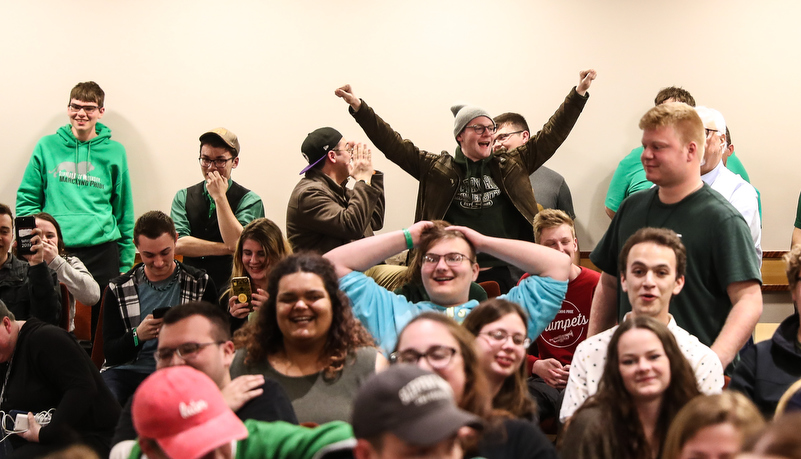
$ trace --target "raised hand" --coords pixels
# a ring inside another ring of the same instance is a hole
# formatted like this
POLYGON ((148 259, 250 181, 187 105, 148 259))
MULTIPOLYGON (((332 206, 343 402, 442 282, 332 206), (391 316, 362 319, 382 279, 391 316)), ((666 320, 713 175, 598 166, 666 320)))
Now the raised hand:
POLYGON ((354 94, 350 84, 347 84, 335 90, 335 95, 343 99, 352 107, 354 111, 358 111, 361 104, 361 100, 354 94))
POLYGON ((577 93, 582 96, 584 96, 590 87, 592 82, 597 76, 597 72, 593 69, 589 69, 580 71, 580 81, 576 88, 577 93))
POLYGON ((374 171, 371 158, 371 151, 365 144, 357 143, 353 147, 353 152, 351 158, 351 162, 349 165, 349 175, 358 181, 362 180, 369 185, 374 171))

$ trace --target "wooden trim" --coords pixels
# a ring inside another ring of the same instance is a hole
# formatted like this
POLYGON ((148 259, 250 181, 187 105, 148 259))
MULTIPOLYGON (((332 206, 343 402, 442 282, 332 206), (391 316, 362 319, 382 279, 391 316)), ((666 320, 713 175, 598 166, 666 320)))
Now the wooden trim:
MULTIPOLYGON (((761 269, 762 279, 763 283, 761 288, 763 292, 781 292, 790 290, 785 273, 783 258, 787 251, 767 251, 763 253, 763 261, 761 269)), ((591 251, 581 251, 580 265, 599 272, 601 271, 592 262, 589 258, 591 251)))

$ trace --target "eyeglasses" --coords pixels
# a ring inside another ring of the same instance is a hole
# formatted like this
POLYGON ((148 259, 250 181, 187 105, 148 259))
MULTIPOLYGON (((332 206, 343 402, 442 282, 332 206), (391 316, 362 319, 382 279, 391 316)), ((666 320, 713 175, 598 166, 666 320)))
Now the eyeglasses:
POLYGON ((446 367, 450 362, 452 358, 458 351, 450 347, 437 345, 429 348, 425 353, 421 353, 413 349, 393 352, 389 359, 392 364, 401 363, 406 363, 417 364, 420 359, 424 357, 430 366, 435 369, 441 369, 446 367))
POLYGON ((200 157, 198 159, 201 166, 207 168, 214 164, 216 168, 221 169, 225 167, 228 161, 231 161, 235 159, 233 157, 225 159, 217 159, 213 160, 208 158, 200 157))
POLYGON ((157 361, 170 361, 176 352, 180 358, 187 360, 193 356, 202 349, 210 345, 219 345, 224 343, 226 341, 215 341, 217 342, 199 343, 192 342, 183 344, 175 348, 160 348, 155 352, 154 356, 157 361))
POLYGON ((467 259, 468 261, 473 262, 471 258, 466 255, 459 253, 453 252, 455 253, 448 253, 443 255, 433 254, 427 254, 422 257, 423 264, 438 264, 440 259, 444 257, 445 263, 449 266, 457 266, 461 264, 463 260, 467 259))
POLYGON ((478 135, 483 135, 485 131, 489 131, 490 134, 494 134, 496 132, 497 128, 496 126, 492 125, 488 126, 482 125, 470 125, 465 127, 467 128, 465 129, 469 128, 473 130, 478 135))
POLYGON ((493 341, 499 344, 505 343, 510 337, 514 345, 519 346, 524 348, 528 348, 531 343, 531 339, 521 334, 515 334, 513 335, 503 330, 494 330, 494 331, 479 333, 479 336, 487 336, 493 341))
POLYGON ((518 131, 510 132, 508 133, 498 134, 495 139, 498 142, 505 142, 510 136, 524 132, 526 132, 524 130, 520 130, 518 131))
POLYGON ((76 113, 82 110, 87 114, 92 114, 101 107, 94 105, 80 105, 72 103, 67 105, 70 111, 76 113))
POLYGON ((329 151, 336 151, 352 153, 354 150, 353 148, 350 148, 346 149, 334 149, 329 151))
POLYGON ((708 138, 710 134, 710 133, 715 132, 715 133, 720 132, 719 130, 707 128, 703 128, 705 129, 705 133, 708 138))

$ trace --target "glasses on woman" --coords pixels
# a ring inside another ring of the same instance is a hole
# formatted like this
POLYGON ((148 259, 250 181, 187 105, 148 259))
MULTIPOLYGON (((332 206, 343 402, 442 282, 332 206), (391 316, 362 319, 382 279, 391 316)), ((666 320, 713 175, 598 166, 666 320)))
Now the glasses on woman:
POLYGON ((492 331, 479 333, 479 336, 486 336, 492 341, 498 344, 503 344, 511 337, 513 344, 527 349, 531 343, 531 339, 521 334, 511 334, 503 330, 496 330, 492 331))
POLYGON ((202 349, 210 345, 218 345, 224 343, 224 341, 214 341, 216 342, 198 343, 191 342, 182 344, 176 348, 162 348, 157 350, 154 356, 157 361, 170 361, 176 352, 180 358, 184 360, 190 359, 198 352, 202 349))
POLYGON ((437 345, 430 347, 426 352, 421 353, 413 349, 393 352, 389 359, 392 364, 399 363, 404 363, 417 364, 421 358, 425 358, 429 365, 435 369, 441 369, 446 367, 451 361, 453 356, 457 353, 456 349, 450 347, 437 345))

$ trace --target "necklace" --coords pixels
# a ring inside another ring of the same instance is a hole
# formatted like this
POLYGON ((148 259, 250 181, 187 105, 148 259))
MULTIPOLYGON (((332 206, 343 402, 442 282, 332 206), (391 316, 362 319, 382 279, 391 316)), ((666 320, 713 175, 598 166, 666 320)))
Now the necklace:
MULTIPOLYGON (((158 287, 155 285, 148 279, 143 266, 143 270, 142 274, 146 284, 151 288, 156 291, 161 292, 167 291, 167 290, 171 289, 178 279, 179 274, 179 270, 175 268, 175 272, 171 280, 167 285, 162 287, 158 287)), ((175 263, 177 267, 177 262, 175 262, 175 263)))

